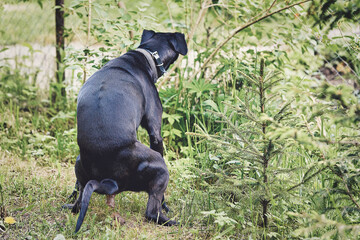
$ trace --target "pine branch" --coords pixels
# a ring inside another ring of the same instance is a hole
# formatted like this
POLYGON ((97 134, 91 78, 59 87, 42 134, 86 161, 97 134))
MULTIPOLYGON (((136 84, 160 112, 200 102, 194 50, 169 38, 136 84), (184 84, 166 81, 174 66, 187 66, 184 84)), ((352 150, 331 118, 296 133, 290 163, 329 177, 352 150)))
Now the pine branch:
POLYGON ((264 83, 266 83, 275 77, 281 74, 283 72, 277 71, 278 72, 271 71, 265 76, 264 81, 264 83))
POLYGON ((234 130, 242 140, 244 143, 251 147, 251 148, 254 152, 254 155, 256 155, 260 157, 262 157, 262 153, 260 153, 258 149, 243 136, 242 135, 239 131, 238 128, 236 128, 230 120, 225 117, 227 116, 224 116, 226 121, 227 121, 228 125, 233 129, 234 129, 234 130))
POLYGON ((274 120, 278 121, 279 123, 280 117, 281 119, 283 113, 287 114, 285 113, 287 112, 285 112, 290 105, 291 105, 292 101, 284 105, 278 113, 274 116, 274 120))
MULTIPOLYGON (((250 88, 246 86, 243 87, 243 88, 249 91, 250 92, 251 92, 255 93, 259 95, 261 93, 256 89, 250 88)), ((258 88, 258 85, 257 86, 258 88)))
MULTIPOLYGON (((256 157, 260 158, 262 157, 261 154, 258 153, 254 151, 248 150, 242 147, 239 147, 235 146, 229 142, 227 142, 220 138, 223 138, 218 136, 217 136, 218 138, 217 139, 214 135, 204 134, 205 133, 199 134, 201 133, 186 132, 186 135, 201 137, 205 138, 214 142, 219 143, 222 145, 223 145, 235 148, 240 150, 241 152, 256 156, 256 157), (221 139, 218 139, 219 138, 221 139)), ((253 146, 246 141, 245 144, 251 148, 253 150, 254 150, 253 146)), ((260 161, 256 161, 260 163, 262 162, 260 161)), ((199 126, 198 128, 200 128, 199 126)), ((244 139, 243 137, 242 139, 244 139)))
POLYGON ((236 71, 238 72, 252 83, 258 87, 259 87, 259 83, 257 82, 253 79, 241 71, 239 70, 236 71))
POLYGON ((278 121, 280 124, 280 121, 284 119, 288 116, 292 115, 292 112, 288 112, 286 113, 279 118, 278 121))
MULTIPOLYGON (((238 131, 244 134, 251 134, 258 135, 262 133, 260 132, 250 130, 240 130, 238 131)), ((221 129, 225 132, 233 132, 233 130, 231 129, 221 129)))
MULTIPOLYGON (((266 87, 265 85, 264 90, 267 90, 268 88, 272 88, 271 87, 279 82, 283 81, 285 79, 282 78, 280 79, 279 79, 269 83, 270 84, 266 84, 266 87)), ((264 82, 265 84, 265 81, 264 82)))
POLYGON ((265 104, 266 104, 273 99, 278 96, 277 94, 273 94, 273 95, 268 96, 266 100, 265 99, 265 104))
MULTIPOLYGON (((246 105, 249 106, 248 104, 248 100, 247 102, 246 100, 247 104, 242 102, 237 96, 237 100, 240 101, 241 105, 242 103, 244 107, 244 109, 237 107, 235 107, 225 102, 223 102, 223 104, 228 106, 232 109, 234 110, 242 113, 244 117, 246 117, 250 120, 255 123, 260 124, 260 123, 256 118, 256 117, 250 109, 246 107, 246 105)), ((219 113, 214 113, 219 116, 219 113)))
POLYGON ((333 172, 335 172, 335 174, 341 178, 344 185, 345 186, 346 194, 355 205, 359 210, 360 208, 359 202, 358 204, 350 190, 342 172, 340 174, 336 174, 336 172, 332 169, 333 172))
POLYGON ((285 148, 284 146, 283 148, 282 148, 272 151, 270 155, 269 154, 269 159, 271 159, 276 156, 284 152, 285 148))
MULTIPOLYGON (((327 168, 329 167, 327 166, 325 166, 314 173, 307 178, 304 179, 299 183, 285 190, 287 192, 289 192, 302 185, 306 183, 314 177, 323 171, 327 168)), ((279 198, 280 194, 278 194, 273 197, 273 199, 279 198)))
POLYGON ((360 142, 356 141, 333 141, 325 139, 326 140, 321 140, 319 141, 326 142, 328 144, 334 144, 347 145, 360 146, 360 142))

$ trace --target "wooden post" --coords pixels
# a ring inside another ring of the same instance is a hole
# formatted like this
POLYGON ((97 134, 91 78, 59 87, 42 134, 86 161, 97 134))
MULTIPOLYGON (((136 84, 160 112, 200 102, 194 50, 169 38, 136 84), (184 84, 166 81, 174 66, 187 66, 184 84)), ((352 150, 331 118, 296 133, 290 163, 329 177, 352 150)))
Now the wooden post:
MULTIPOLYGON (((64 44, 64 9, 63 11, 64 4, 64 0, 55 0, 55 5, 56 9, 55 11, 56 33, 56 68, 57 66, 56 73, 56 77, 57 83, 61 83, 64 81, 65 77, 65 73, 63 64, 64 44)), ((65 97, 66 93, 65 91, 65 87, 61 87, 61 96, 65 97)))

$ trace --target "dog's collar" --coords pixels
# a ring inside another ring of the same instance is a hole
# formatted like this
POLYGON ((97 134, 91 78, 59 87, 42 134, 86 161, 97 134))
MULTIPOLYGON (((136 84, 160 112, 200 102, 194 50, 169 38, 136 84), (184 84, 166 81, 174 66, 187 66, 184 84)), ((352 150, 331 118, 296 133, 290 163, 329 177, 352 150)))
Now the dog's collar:
POLYGON ((150 51, 146 49, 145 50, 150 53, 155 60, 156 64, 156 65, 162 73, 163 74, 167 73, 166 72, 165 68, 164 67, 163 62, 161 60, 157 51, 153 52, 150 51))
POLYGON ((134 50, 144 54, 151 66, 154 71, 153 71, 155 76, 154 77, 154 82, 156 82, 159 76, 158 75, 157 67, 163 75, 166 71, 160 58, 157 51, 153 52, 150 51, 146 49, 140 48, 138 48, 134 50))

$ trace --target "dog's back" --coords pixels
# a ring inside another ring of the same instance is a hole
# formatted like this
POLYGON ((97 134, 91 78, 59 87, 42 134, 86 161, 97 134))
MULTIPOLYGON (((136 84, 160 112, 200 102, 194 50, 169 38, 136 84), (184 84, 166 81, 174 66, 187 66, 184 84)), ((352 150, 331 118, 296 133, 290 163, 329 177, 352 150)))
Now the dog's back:
MULTIPOLYGON (((77 116, 78 130, 78 143, 81 150, 94 150, 102 152, 111 151, 115 149, 128 146, 132 144, 136 141, 136 130, 140 123, 143 116, 143 112, 141 108, 144 104, 144 95, 139 85, 139 81, 128 71, 123 69, 129 65, 129 56, 122 56, 110 62, 88 80, 81 89, 78 96, 77 116), (126 62, 121 59, 126 57, 126 62)), ((139 68, 136 73, 139 75, 139 68)))

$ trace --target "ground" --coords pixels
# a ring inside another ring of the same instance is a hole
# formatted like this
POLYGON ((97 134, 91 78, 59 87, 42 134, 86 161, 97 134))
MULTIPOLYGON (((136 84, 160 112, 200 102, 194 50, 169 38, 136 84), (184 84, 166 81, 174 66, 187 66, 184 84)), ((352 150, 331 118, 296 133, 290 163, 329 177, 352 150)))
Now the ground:
POLYGON ((0 151, 0 181, 3 191, 5 215, 15 218, 16 223, 12 225, 5 224, 5 232, 0 231, 0 239, 53 239, 57 236, 61 239, 116 239, 206 239, 196 227, 166 227, 147 222, 144 216, 147 199, 147 193, 121 193, 115 197, 115 210, 125 220, 125 224, 121 225, 114 221, 112 217, 114 210, 105 205, 105 195, 93 194, 85 220, 78 234, 74 234, 75 226, 78 215, 74 215, 69 211, 61 209, 61 205, 67 202, 67 197, 72 191, 75 180, 73 166, 64 163, 51 167, 39 166, 35 160, 24 160, 6 152, 0 151))

